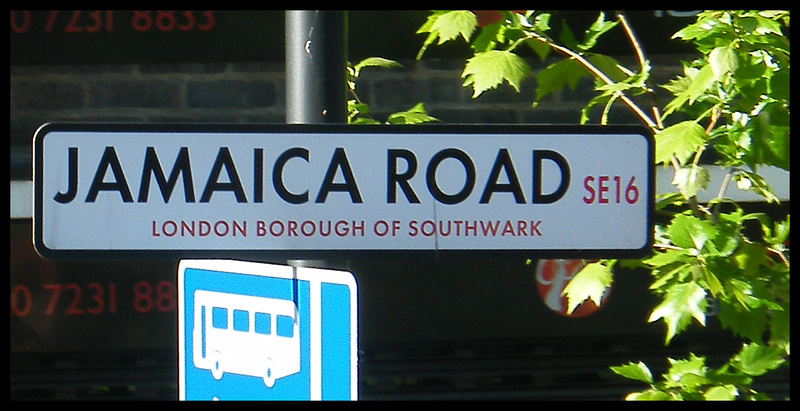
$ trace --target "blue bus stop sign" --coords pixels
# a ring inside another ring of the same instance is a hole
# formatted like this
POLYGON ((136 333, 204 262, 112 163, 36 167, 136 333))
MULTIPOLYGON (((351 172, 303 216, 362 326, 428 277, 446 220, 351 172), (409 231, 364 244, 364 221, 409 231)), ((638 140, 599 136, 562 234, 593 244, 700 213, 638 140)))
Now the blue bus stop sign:
POLYGON ((179 265, 178 280, 179 305, 178 334, 179 400, 356 400, 358 396, 357 347, 357 289, 354 277, 349 272, 226 260, 182 260, 179 265))

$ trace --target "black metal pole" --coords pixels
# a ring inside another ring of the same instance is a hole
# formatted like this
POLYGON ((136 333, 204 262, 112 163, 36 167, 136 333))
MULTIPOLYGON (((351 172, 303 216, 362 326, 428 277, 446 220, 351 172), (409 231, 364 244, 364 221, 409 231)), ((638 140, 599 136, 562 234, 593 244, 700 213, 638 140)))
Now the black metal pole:
MULTIPOLYGON (((286 124, 321 124, 346 123, 347 119, 346 95, 347 33, 347 12, 331 10, 290 10, 285 12, 285 28, 286 124)), ((288 264, 294 266, 304 266, 327 267, 328 262, 320 260, 289 260, 288 264)))
POLYGON ((347 29, 347 12, 338 10, 290 10, 285 13, 286 31, 285 35, 286 59, 286 124, 311 124, 346 123, 347 116, 346 97, 347 29))

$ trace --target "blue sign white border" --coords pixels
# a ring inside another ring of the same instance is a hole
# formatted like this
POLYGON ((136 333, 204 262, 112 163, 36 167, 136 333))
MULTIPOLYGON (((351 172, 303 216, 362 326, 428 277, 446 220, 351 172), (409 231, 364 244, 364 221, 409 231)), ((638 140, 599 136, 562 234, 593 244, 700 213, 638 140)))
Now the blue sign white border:
MULTIPOLYGON (((354 276, 349 272, 316 268, 287 266, 255 262, 220 259, 188 259, 180 261, 178 271, 178 386, 179 400, 186 401, 186 333, 184 295, 185 273, 186 269, 194 269, 286 279, 307 280, 312 288, 310 304, 312 312, 320 312, 319 288, 322 283, 346 285, 350 290, 350 353, 350 400, 358 400, 358 309, 357 286, 354 276)), ((321 345, 321 325, 318 321, 310 323, 310 366, 309 370, 310 382, 310 400, 322 400, 321 345)))

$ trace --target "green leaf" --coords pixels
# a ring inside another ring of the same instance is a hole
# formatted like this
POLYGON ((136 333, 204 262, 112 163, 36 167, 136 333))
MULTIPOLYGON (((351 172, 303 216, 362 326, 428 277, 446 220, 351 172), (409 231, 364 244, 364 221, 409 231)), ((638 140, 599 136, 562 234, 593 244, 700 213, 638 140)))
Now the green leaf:
POLYGON ((609 367, 613 372, 627 378, 652 384, 653 380, 652 374, 648 367, 641 361, 635 364, 631 363, 620 366, 615 366, 609 367))
MULTIPOLYGON (((767 316, 766 309, 753 309, 755 308, 746 309, 739 300, 735 299, 729 302, 724 299, 719 299, 719 306, 718 317, 721 325, 730 330, 735 334, 755 341, 762 340, 767 324, 767 316)), ((734 294, 734 292, 728 286, 729 294, 734 294)))
POLYGON ((361 103, 356 102, 358 101, 353 100, 349 100, 348 103, 348 111, 352 113, 361 114, 368 114, 369 112, 369 107, 367 104, 361 103))
POLYGON ((705 168, 694 165, 684 168, 683 167, 676 170, 672 181, 672 185, 676 185, 680 193, 687 199, 697 195, 698 191, 707 189, 710 178, 710 174, 705 168))
POLYGON ((715 262, 719 259, 715 259, 713 264, 709 264, 700 267, 703 279, 705 280, 705 285, 713 297, 723 296, 725 293, 725 289, 718 277, 715 273, 717 267, 721 265, 715 262))
POLYGON ((475 39, 472 41, 471 46, 474 52, 483 52, 495 49, 497 44, 505 41, 506 26, 505 26, 499 21, 482 27, 475 39))
POLYGON ((684 330, 691 322, 692 317, 704 326, 705 324, 705 316, 704 312, 707 304, 705 290, 694 282, 672 285, 668 290, 661 304, 656 307, 648 318, 648 322, 653 322, 663 319, 667 326, 666 344, 668 344, 677 333, 684 330))
POLYGON ((694 353, 690 353, 689 359, 677 360, 669 358, 670 367, 664 376, 666 387, 676 387, 680 386, 685 388, 690 387, 695 387, 709 383, 706 377, 707 369, 705 362, 705 357, 697 357, 694 353))
MULTIPOLYGON (((533 26, 534 30, 544 37, 548 37, 544 33, 550 30, 549 24, 551 15, 548 13, 542 13, 536 15, 534 19, 533 26)), ((532 39, 525 42, 540 58, 543 62, 549 54, 551 50, 551 47, 543 41, 536 39, 532 39)))
POLYGON ((697 22, 689 25, 676 32, 672 37, 685 40, 690 40, 699 39, 716 34, 715 28, 719 26, 719 21, 715 18, 711 18, 707 14, 699 16, 697 22))
POLYGON ((677 400, 675 394, 667 393, 659 390, 653 389, 649 389, 644 391, 639 392, 635 392, 628 394, 625 398, 626 401, 660 401, 677 400))
POLYGON ((712 50, 708 57, 709 64, 714 75, 717 80, 721 80, 726 75, 735 71, 738 67, 738 60, 736 52, 732 44, 724 47, 718 47, 712 50))
POLYGON ((363 60, 358 63, 354 66, 355 78, 359 75, 361 70, 366 67, 379 67, 386 68, 403 67, 401 64, 393 60, 383 58, 379 57, 371 57, 363 60))
POLYGON ((357 125, 377 125, 382 124, 378 121, 370 118, 361 117, 351 119, 350 124, 357 125))
POLYGON ((595 97, 587 103, 581 111, 580 124, 585 124, 589 122, 591 110, 597 105, 603 104, 604 106, 599 122, 602 125, 608 125, 608 116, 612 104, 617 99, 617 95, 609 92, 606 92, 595 97))
POLYGON ((743 243, 733 256, 734 260, 740 269, 744 272, 756 272, 767 260, 766 249, 762 245, 747 243, 743 243))
POLYGON ((770 219, 766 216, 760 216, 758 219, 764 233, 763 238, 766 243, 774 245, 780 245, 787 241, 790 233, 790 215, 787 216, 785 221, 780 221, 774 224, 774 230, 770 219))
POLYGON ((664 252, 658 252, 649 258, 643 261, 646 264, 650 266, 655 268, 660 267, 677 262, 681 262, 684 260, 685 252, 680 250, 675 250, 669 249, 664 252))
POLYGON ((683 390, 688 392, 693 391, 702 386, 708 385, 710 383, 709 379, 708 379, 703 376, 692 373, 689 373, 682 375, 675 385, 679 387, 683 390))
POLYGON ((766 164, 778 166, 786 170, 790 170, 789 127, 789 117, 788 102, 786 105, 776 102, 771 102, 766 104, 762 104, 757 107, 755 113, 757 113, 751 122, 752 126, 750 130, 753 138, 752 156, 754 164, 750 164, 752 169, 757 164, 766 164))
POLYGON ((790 331, 790 312, 789 303, 784 303, 786 307, 782 310, 773 312, 770 318, 770 342, 783 349, 787 352, 789 351, 790 331))
POLYGON ((690 157, 695 153, 697 149, 706 143, 707 137, 704 129, 696 122, 687 120, 668 127, 664 129, 655 136, 656 141, 655 158, 656 163, 660 163, 669 164, 673 155, 676 157, 681 164, 685 164, 690 157))
POLYGON ((563 44, 566 47, 570 49, 576 49, 578 46, 578 42, 569 26, 567 25, 566 21, 562 20, 561 26, 561 30, 559 34, 559 39, 563 44))
POLYGON ((359 103, 354 100, 350 100, 347 102, 348 110, 348 124, 380 124, 379 122, 373 119, 369 118, 369 107, 367 104, 359 103))
POLYGON ((586 265, 571 279, 562 292, 562 296, 566 296, 568 304, 568 309, 567 313, 570 314, 582 303, 587 300, 591 300, 600 308, 603 295, 613 282, 613 275, 610 268, 599 262, 594 262, 586 265))
POLYGON ((669 90, 675 94, 675 98, 666 105, 663 114, 666 117, 682 108, 686 104, 692 104, 699 98, 704 95, 709 88, 714 84, 717 79, 710 65, 705 65, 698 70, 693 68, 685 68, 685 78, 679 81, 670 83, 669 90))
POLYGON ((677 193, 670 192, 664 193, 657 194, 656 199, 655 210, 658 211, 670 206, 677 206, 683 204, 685 200, 681 193, 677 193))
POLYGON ((681 38, 693 42, 703 54, 708 54, 712 48, 719 46, 720 41, 723 43, 732 41, 734 34, 734 29, 732 26, 730 13, 726 11, 712 11, 708 12, 703 12, 698 15, 698 19, 696 23, 688 26, 676 33, 672 38, 681 38))
POLYGON ((763 289, 764 285, 756 281, 751 282, 736 278, 731 278, 729 281, 729 288, 744 309, 748 310, 760 308, 766 306, 772 309, 781 309, 780 306, 769 300, 762 297, 766 294, 763 289))
POLYGON ((656 278, 649 288, 656 291, 659 294, 664 294, 669 287, 674 282, 682 282, 691 274, 691 270, 693 266, 689 263, 676 263, 659 268, 652 271, 653 276, 656 278))
POLYGON ((716 386, 709 389, 704 393, 704 400, 725 400, 730 401, 736 399, 739 393, 735 385, 727 384, 720 386, 716 386))
POLYGON ((464 78, 464 86, 473 86, 473 98, 477 98, 482 93, 487 90, 496 88, 506 80, 513 88, 519 92, 521 81, 530 73, 531 69, 523 59, 512 52, 497 50, 492 50, 486 52, 474 54, 476 55, 469 59, 462 74, 462 78, 464 78))
POLYGON ((733 358, 732 362, 734 367, 751 376, 759 376, 776 369, 782 365, 786 360, 784 357, 784 352, 781 348, 767 347, 754 343, 745 345, 738 355, 733 358))
POLYGON ((779 23, 760 16, 753 17, 745 17, 740 20, 740 24, 748 31, 754 34, 761 35, 774 34, 781 35, 781 27, 779 23))
POLYGON ((681 214, 675 217, 668 228, 668 232, 673 243, 678 246, 684 248, 693 248, 697 250, 701 250, 707 241, 716 236, 718 228, 708 221, 700 219, 691 215, 681 214))
POLYGON ((552 15, 546 12, 544 13, 537 13, 534 18, 533 26, 537 31, 541 33, 547 33, 550 29, 550 25, 549 25, 552 15))
POLYGON ((573 59, 565 59, 550 65, 539 72, 536 76, 536 80, 537 86, 535 103, 537 103, 549 94, 557 93, 567 85, 574 90, 579 80, 584 77, 591 77, 590 73, 577 61, 573 59))
POLYGON ((623 84, 597 87, 600 91, 609 88, 617 88, 622 91, 627 90, 633 87, 642 87, 649 76, 650 67, 649 62, 644 62, 643 73, 636 73, 632 74, 629 70, 624 68, 617 60, 612 57, 601 54, 592 54, 587 58, 589 62, 602 72, 614 82, 623 84))
POLYGON ((407 111, 394 113, 389 116, 387 122, 390 124, 416 124, 439 121, 438 119, 427 114, 423 103, 419 103, 407 111))
POLYGON ((707 257, 723 257, 718 261, 725 261, 724 265, 729 269, 733 268, 731 265, 732 261, 726 259, 738 248, 742 241, 740 234, 741 226, 738 222, 730 220, 732 214, 726 213, 722 213, 718 215, 718 220, 715 226, 717 230, 710 242, 706 243, 707 248, 703 250, 707 257))
POLYGON ((428 46, 432 44, 438 40, 438 45, 454 40, 461 37, 468 42, 477 27, 477 17, 471 11, 463 10, 457 10, 453 11, 435 11, 429 16, 427 22, 416 32, 419 34, 428 32, 429 34, 417 56, 417 59, 421 59, 428 46))
POLYGON ((619 23, 616 21, 605 21, 605 14, 601 12, 598 17, 585 33, 583 42, 577 45, 577 48, 587 51, 595 46, 600 36, 612 29, 619 23))

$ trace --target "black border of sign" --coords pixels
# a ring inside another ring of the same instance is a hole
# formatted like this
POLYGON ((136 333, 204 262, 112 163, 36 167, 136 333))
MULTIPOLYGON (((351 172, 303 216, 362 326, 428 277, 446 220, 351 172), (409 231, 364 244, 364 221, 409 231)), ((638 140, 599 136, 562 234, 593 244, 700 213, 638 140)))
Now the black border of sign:
POLYGON ((269 262, 305 259, 316 260, 336 260, 362 257, 397 258, 471 258, 479 257, 570 258, 594 259, 603 258, 638 258, 648 255, 654 240, 654 215, 655 191, 654 136, 647 127, 636 125, 539 125, 511 124, 447 124, 399 125, 291 124, 239 124, 151 123, 147 124, 131 123, 45 123, 35 133, 33 139, 34 152, 33 159, 33 240, 36 251, 45 258, 53 260, 175 260, 193 258, 235 258, 269 262), (156 250, 51 250, 43 244, 43 228, 41 222, 43 210, 43 152, 45 135, 54 131, 116 132, 251 133, 349 134, 360 133, 407 134, 551 134, 639 134, 648 141, 648 170, 647 227, 648 235, 646 244, 640 249, 524 250, 318 250, 188 250, 178 249, 156 250))

